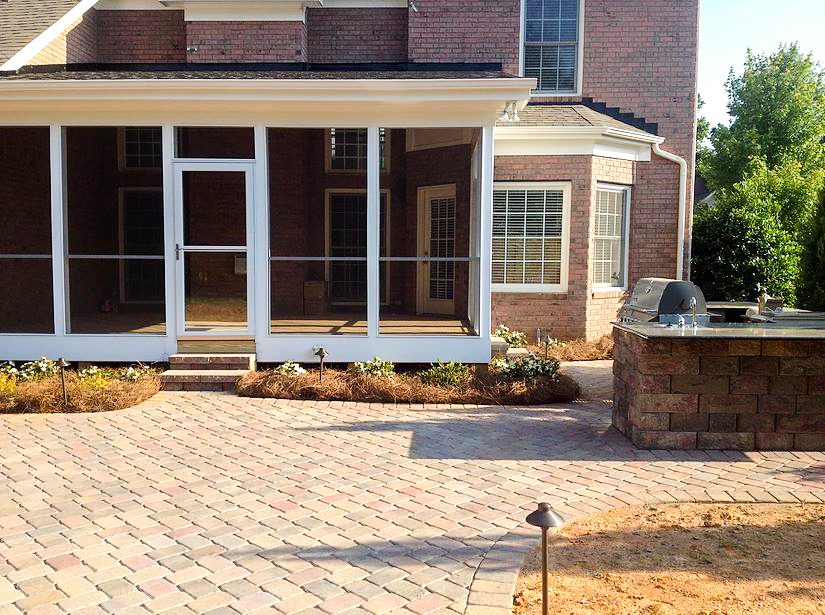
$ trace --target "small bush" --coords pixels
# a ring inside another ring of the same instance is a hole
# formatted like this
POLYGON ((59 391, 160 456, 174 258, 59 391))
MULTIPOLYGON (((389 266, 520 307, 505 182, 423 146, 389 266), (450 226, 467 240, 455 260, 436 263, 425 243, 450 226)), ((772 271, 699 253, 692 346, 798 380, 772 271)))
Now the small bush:
POLYGON ((493 361, 491 365, 492 369, 501 374, 503 378, 510 381, 521 380, 525 381, 543 379, 557 380, 559 375, 559 362, 554 359, 545 359, 532 353, 525 356, 500 358, 493 361))
POLYGON ((0 371, 0 395, 10 395, 16 392, 17 387, 16 378, 13 376, 8 375, 0 371))
POLYGON ((137 382, 144 379, 155 378, 158 372, 152 367, 142 365, 132 366, 120 371, 119 379, 124 382, 137 382))
POLYGON ((105 389, 116 377, 114 370, 95 366, 91 366, 82 370, 77 374, 78 382, 83 386, 96 389, 105 389))
POLYGON ((12 361, 7 361, 0 364, 0 374, 9 378, 15 378, 15 379, 19 377, 19 370, 12 361))
POLYGON ((308 372, 297 363, 293 361, 286 361, 274 369, 274 373, 284 376, 298 376, 306 374, 308 372))
POLYGON ((60 369, 53 360, 43 357, 38 360, 25 363, 21 366, 18 376, 21 379, 27 381, 35 381, 53 376, 59 374, 60 369))
POLYGON ((451 361, 447 362, 438 361, 428 369, 421 372, 419 376, 425 383, 447 387, 457 387, 466 385, 471 377, 471 368, 465 364, 451 361))
POLYGON ((395 367, 392 362, 383 360, 376 357, 373 360, 365 362, 356 362, 351 365, 350 370, 353 374, 361 376, 367 376, 391 378, 395 375, 395 367))
POLYGON ((501 324, 496 329, 494 332, 494 336, 502 338, 511 348, 521 348, 527 346, 527 337, 526 333, 512 330, 505 325, 501 324))

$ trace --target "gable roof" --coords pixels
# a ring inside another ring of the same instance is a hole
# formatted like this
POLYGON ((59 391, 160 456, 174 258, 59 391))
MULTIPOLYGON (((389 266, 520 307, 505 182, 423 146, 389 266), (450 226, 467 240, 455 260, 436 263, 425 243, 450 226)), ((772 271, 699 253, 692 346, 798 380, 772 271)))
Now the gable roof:
POLYGON ((72 22, 77 19, 97 2, 97 0, 0 0, 0 69, 15 69, 29 60, 64 30, 72 22), (8 62, 18 57, 20 62, 8 62))

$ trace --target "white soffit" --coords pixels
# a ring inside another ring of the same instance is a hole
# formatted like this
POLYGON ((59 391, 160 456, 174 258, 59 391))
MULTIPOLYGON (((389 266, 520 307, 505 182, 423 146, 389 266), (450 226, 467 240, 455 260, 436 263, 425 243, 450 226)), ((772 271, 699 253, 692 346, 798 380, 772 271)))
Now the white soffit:
POLYGON ((653 135, 600 126, 588 127, 500 127, 495 128, 495 155, 531 156, 550 155, 587 155, 643 162, 651 161, 651 144, 664 142, 664 138, 653 135))

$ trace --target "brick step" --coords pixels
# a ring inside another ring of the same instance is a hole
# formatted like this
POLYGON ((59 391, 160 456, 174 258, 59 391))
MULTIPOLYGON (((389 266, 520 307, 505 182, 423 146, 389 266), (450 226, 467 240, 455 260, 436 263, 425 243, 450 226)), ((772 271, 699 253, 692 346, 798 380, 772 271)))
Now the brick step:
POLYGON ((170 369, 175 370, 256 370, 256 354, 230 353, 178 353, 169 357, 170 369))
POLYGON ((160 376, 161 389, 165 391, 235 391, 238 380, 252 370, 246 369, 231 369, 227 370, 209 369, 176 369, 164 371, 160 376))

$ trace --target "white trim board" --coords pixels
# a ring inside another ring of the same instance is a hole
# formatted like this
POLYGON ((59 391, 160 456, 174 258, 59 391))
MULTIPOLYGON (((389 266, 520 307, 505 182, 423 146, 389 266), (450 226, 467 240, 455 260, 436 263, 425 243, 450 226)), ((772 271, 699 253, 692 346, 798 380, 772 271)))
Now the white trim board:
POLYGON ((497 156, 536 155, 587 155, 643 162, 651 161, 651 144, 664 142, 664 138, 615 128, 594 126, 596 127, 496 127, 495 134, 497 156))
POLYGON ((0 71, 14 71, 26 65, 60 35, 72 24, 79 19, 90 9, 97 4, 98 0, 81 0, 81 1, 29 43, 15 54, 7 61, 0 66, 0 71))

